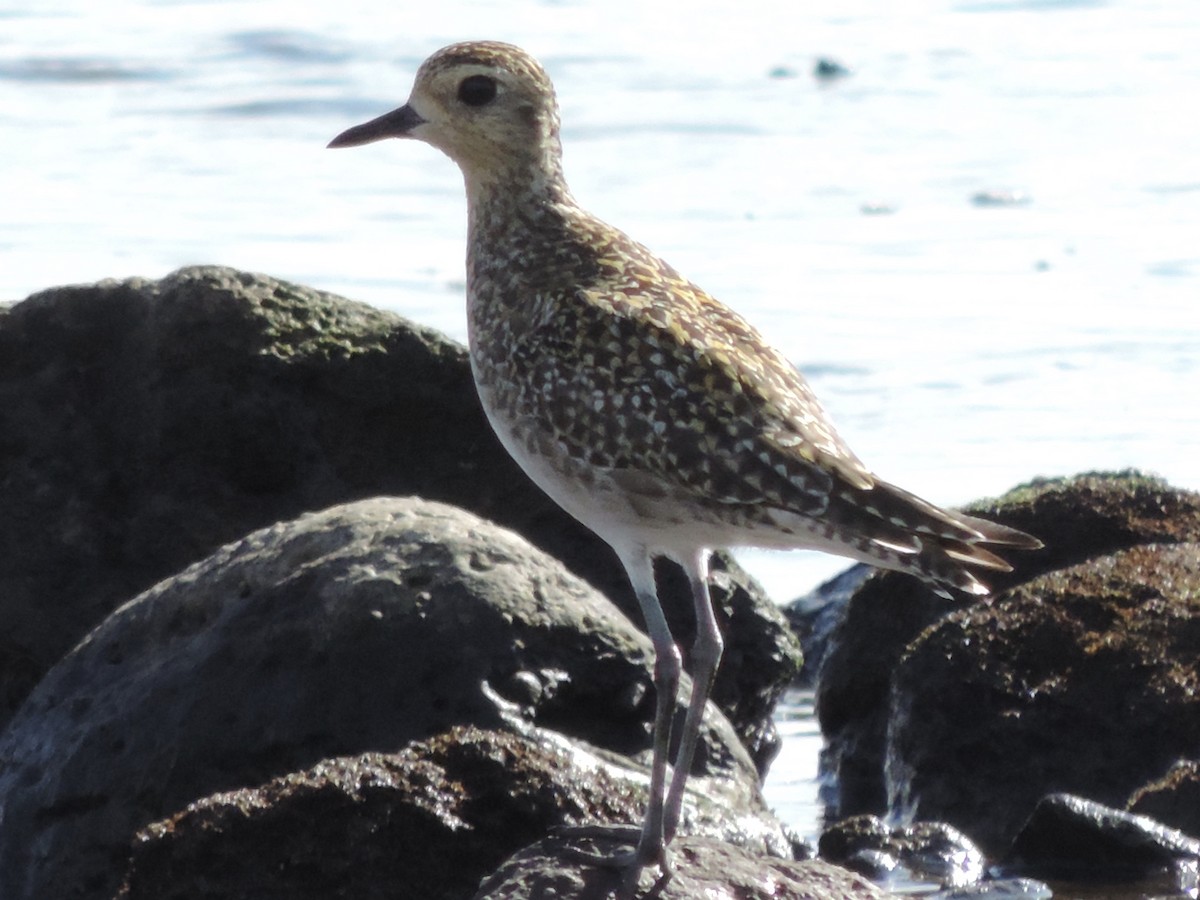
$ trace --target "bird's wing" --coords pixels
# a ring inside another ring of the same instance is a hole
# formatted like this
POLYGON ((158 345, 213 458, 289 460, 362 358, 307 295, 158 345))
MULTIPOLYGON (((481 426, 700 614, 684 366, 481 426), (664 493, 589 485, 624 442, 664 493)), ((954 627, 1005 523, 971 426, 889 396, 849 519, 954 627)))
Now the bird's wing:
POLYGON ((523 341, 524 366, 544 388, 533 401, 541 407, 534 415, 550 423, 564 451, 592 465, 615 470, 637 470, 631 483, 687 490, 719 503, 768 503, 803 514, 820 512, 836 484, 865 489, 874 484, 871 474, 840 439, 802 375, 740 317, 656 260, 655 276, 630 279, 626 268, 620 290, 604 285, 581 288, 573 308, 551 317, 523 341))
POLYGON ((604 469, 628 491, 651 500, 665 494, 685 494, 713 502, 772 510, 784 520, 793 515, 857 539, 860 558, 905 558, 929 569, 930 577, 974 592, 983 589, 961 565, 1006 571, 1008 564, 980 545, 1037 546, 1035 539, 939 508, 875 477, 841 439, 803 376, 748 323, 636 244, 599 259, 600 276, 559 294, 562 305, 530 330, 520 349, 522 367, 538 386, 526 415, 551 426, 560 450, 588 465, 604 469), (863 516, 873 522, 864 534, 863 516))

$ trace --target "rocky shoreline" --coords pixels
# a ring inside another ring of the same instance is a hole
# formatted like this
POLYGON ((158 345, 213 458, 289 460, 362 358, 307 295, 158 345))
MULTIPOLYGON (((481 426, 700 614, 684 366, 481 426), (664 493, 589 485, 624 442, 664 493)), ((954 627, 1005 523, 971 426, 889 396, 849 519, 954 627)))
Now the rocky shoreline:
MULTIPOLYGON (((625 578, 608 549, 544 497, 504 454, 482 418, 463 347, 400 317, 301 286, 229 269, 193 267, 163 278, 50 289, 0 312, 0 718, 0 896, 7 898, 534 897, 551 882, 568 896, 608 897, 607 873, 572 862, 560 825, 638 819, 650 734, 650 655, 625 578)), ((898 869, 977 894, 1055 879, 1145 880, 1160 894, 1195 887, 1200 859, 1200 700, 1200 496, 1133 472, 1032 483, 972 510, 1045 539, 983 603, 946 603, 900 575, 866 576, 829 606, 810 643, 827 754, 823 764, 839 785, 819 860, 765 806, 758 786, 778 744, 770 713, 801 667, 800 643, 785 618, 731 559, 722 559, 713 584, 728 643, 699 753, 670 900, 722 886, 745 897, 873 897, 898 869), (890 813, 919 824, 897 828, 874 817, 890 813)), ((676 571, 659 571, 677 633, 687 643, 691 604, 676 571)))

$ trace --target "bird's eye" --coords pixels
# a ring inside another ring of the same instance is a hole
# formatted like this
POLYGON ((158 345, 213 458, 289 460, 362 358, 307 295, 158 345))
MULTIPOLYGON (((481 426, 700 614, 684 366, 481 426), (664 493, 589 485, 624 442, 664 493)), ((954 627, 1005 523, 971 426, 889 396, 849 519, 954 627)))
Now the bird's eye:
POLYGON ((495 98, 497 91, 497 84, 494 78, 484 75, 474 75, 463 79, 458 88, 458 99, 468 106, 479 107, 485 105, 495 98))

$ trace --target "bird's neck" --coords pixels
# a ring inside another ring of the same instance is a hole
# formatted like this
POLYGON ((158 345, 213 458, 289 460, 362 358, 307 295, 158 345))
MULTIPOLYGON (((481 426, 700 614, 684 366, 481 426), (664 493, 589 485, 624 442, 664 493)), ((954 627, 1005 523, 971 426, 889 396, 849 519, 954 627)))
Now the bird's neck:
POLYGON ((536 256, 550 245, 560 242, 578 208, 564 180, 558 157, 536 159, 531 156, 510 160, 507 165, 475 169, 464 167, 468 208, 468 279, 479 273, 491 263, 502 260, 506 266, 520 265, 520 260, 536 256))
POLYGON ((468 319, 473 355, 486 345, 487 352, 501 356, 511 352, 520 335, 533 333, 558 304, 568 301, 575 291, 595 275, 596 265, 580 233, 580 225, 588 215, 578 208, 559 172, 537 168, 509 174, 508 179, 474 179, 467 175, 469 222, 466 268, 467 276, 468 319), (476 338, 502 327, 503 334, 492 334, 481 346, 476 338))
POLYGON ((573 202, 562 173, 561 162, 557 154, 549 154, 539 157, 531 153, 505 160, 502 165, 463 165, 463 170, 470 220, 473 227, 481 218, 503 215, 518 214, 527 208, 552 206, 573 202))

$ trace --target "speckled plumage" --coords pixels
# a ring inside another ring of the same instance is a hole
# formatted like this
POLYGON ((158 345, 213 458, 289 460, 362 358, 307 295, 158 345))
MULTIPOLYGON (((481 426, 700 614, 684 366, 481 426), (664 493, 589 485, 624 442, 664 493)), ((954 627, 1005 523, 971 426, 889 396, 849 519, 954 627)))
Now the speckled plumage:
MULTIPOLYGON (((408 105, 337 137, 332 146, 348 146, 390 136, 416 137, 444 150, 463 170, 468 202, 468 314, 472 366, 482 402, 502 442, 535 481, 563 506, 614 546, 638 590, 660 658, 672 648, 646 570, 653 554, 673 556, 690 572, 701 618, 711 619, 704 581, 707 551, 715 546, 816 547, 917 575, 939 587, 986 593, 971 569, 1009 569, 987 546, 1033 547, 1038 542, 1018 532, 937 508, 875 477, 841 440, 803 377, 752 326, 629 237, 586 212, 575 202, 562 175, 558 107, 549 77, 530 55, 507 44, 472 42, 443 48, 421 66, 408 105)), ((672 783, 665 828, 668 841, 676 823, 684 773, 672 783)), ((641 844, 653 843, 651 831, 665 827, 650 813, 641 844)), ((704 652, 719 657, 720 636, 709 634, 704 652)), ((698 728, 698 710, 691 710, 685 730, 698 728)), ((641 847, 641 864, 655 850, 641 847)))

